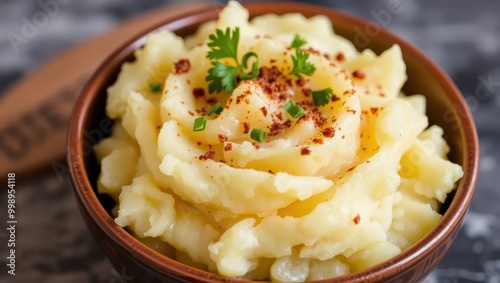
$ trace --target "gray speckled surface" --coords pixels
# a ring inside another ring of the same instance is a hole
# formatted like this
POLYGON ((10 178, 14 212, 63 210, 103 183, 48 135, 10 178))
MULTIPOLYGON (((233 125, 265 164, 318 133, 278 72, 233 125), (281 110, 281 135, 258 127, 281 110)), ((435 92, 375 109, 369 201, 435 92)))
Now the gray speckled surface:
MULTIPOLYGON (((442 67, 453 79, 469 102, 478 127, 481 149, 481 167, 477 191, 463 228, 451 249, 435 271, 427 278, 425 282, 500 282, 500 191, 497 186, 500 182, 500 127, 498 123, 500 116, 500 10, 500 1, 491 0, 475 1, 458 0, 422 1, 401 0, 402 10, 399 14, 393 14, 386 27, 419 47, 442 67), (476 90, 483 84, 482 93, 476 90)), ((88 233, 79 214, 68 179, 59 182, 52 172, 48 171, 30 180, 24 180, 17 188, 18 209, 17 252, 18 263, 15 277, 5 274, 5 230, 0 231, 0 282, 126 282, 126 271, 117 272, 112 269, 88 233)), ((119 0, 107 0, 67 1, 56 16, 15 54, 6 36, 7 32, 18 32, 22 24, 21 18, 31 16, 41 8, 34 1, 4 0, 0 2, 0 93, 15 81, 30 73, 45 61, 76 44, 111 28, 127 18, 161 5, 170 5, 172 1, 149 0, 145 1, 119 0)), ((340 1, 309 1, 330 6, 375 21, 374 14, 387 9, 389 1, 340 1)), ((2 193, 0 208, 4 208, 6 193, 2 193)), ((0 222, 5 224, 5 216, 2 211, 0 222)))

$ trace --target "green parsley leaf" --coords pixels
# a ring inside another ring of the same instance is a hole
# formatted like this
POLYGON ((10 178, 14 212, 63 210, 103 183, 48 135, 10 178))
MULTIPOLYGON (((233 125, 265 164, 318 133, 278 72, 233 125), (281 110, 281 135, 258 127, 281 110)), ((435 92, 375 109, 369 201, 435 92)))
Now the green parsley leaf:
POLYGON ((158 93, 162 91, 162 85, 160 83, 154 82, 155 83, 151 83, 149 87, 150 87, 150 91, 153 93, 158 93))
POLYGON ((327 88, 325 89, 324 89, 316 91, 312 91, 312 95, 314 103, 317 106, 322 106, 326 105, 330 102, 331 98, 332 93, 333 95, 333 91, 331 88, 327 88))
POLYGON ((304 110, 301 106, 297 105, 294 104, 292 100, 289 100, 283 107, 293 118, 297 119, 305 115, 304 110))
POLYGON ((219 102, 218 102, 212 106, 211 107, 207 109, 206 114, 209 115, 214 114, 212 113, 219 114, 222 112, 223 108, 219 102))
POLYGON ((259 142, 263 142, 265 140, 266 136, 266 132, 259 129, 253 128, 250 134, 250 137, 254 140, 259 142))
POLYGON ((228 66, 222 63, 218 62, 212 62, 213 68, 208 69, 208 74, 205 80, 210 83, 209 86, 209 93, 215 92, 220 93, 224 89, 229 92, 232 92, 236 86, 237 67, 232 66, 228 66))
POLYGON ((239 39, 239 26, 234 29, 231 36, 231 31, 229 27, 227 27, 225 33, 221 29, 216 29, 215 35, 211 34, 209 37, 210 41, 209 41, 208 45, 211 49, 207 54, 207 58, 214 60, 225 58, 232 58, 237 60, 237 50, 239 39))
POLYGON ((201 131, 205 130, 207 121, 205 116, 203 116, 196 118, 194 121, 193 127, 193 131, 201 131))
POLYGON ((293 54, 292 56, 293 68, 290 72, 289 74, 295 75, 296 77, 300 79, 302 78, 302 74, 305 75, 312 75, 315 71, 315 66, 309 62, 307 62, 308 59, 310 54, 306 52, 304 52, 296 48, 295 53, 295 57, 293 54))
POLYGON ((239 39, 239 29, 237 26, 233 31, 228 27, 225 32, 219 29, 216 29, 215 34, 210 34, 208 45, 210 49, 206 57, 213 61, 211 62, 213 67, 208 70, 208 74, 205 79, 209 84, 209 93, 220 92, 224 90, 228 92, 232 92, 236 86, 236 78, 239 74, 240 78, 244 80, 252 79, 258 76, 259 72, 259 64, 258 55, 254 52, 247 52, 242 58, 241 65, 237 56, 237 51, 239 39), (225 58, 233 58, 237 66, 230 66, 218 61, 216 61, 225 58), (252 64, 250 72, 246 72, 248 62, 250 58, 255 58, 252 64))
POLYGON ((307 41, 301 37, 300 36, 299 34, 295 34, 292 44, 291 43, 291 48, 299 48, 307 43, 307 41))

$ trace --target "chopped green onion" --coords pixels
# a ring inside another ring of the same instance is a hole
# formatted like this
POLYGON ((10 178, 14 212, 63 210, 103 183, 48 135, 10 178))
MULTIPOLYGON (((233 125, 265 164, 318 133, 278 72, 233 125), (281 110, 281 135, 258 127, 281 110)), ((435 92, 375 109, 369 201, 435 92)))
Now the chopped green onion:
POLYGON ((293 41, 291 45, 291 48, 299 48, 308 42, 299 35, 300 34, 295 34, 293 41))
POLYGON ((223 108, 219 102, 218 102, 212 106, 211 107, 207 109, 206 114, 209 115, 214 114, 212 113, 219 114, 222 112, 223 108))
POLYGON ((266 132, 255 128, 254 130, 253 128, 250 134, 250 137, 254 140, 259 142, 263 142, 265 140, 266 136, 266 132))
POLYGON ((333 91, 331 88, 327 88, 325 89, 316 91, 312 91, 312 95, 314 103, 317 106, 322 106, 327 105, 330 101, 332 93, 333 95, 333 91))
POLYGON ((207 121, 205 116, 202 116, 195 119, 193 127, 193 131, 201 131, 205 130, 206 125, 206 121, 207 121))
POLYGON ((158 93, 162 91, 162 85, 159 83, 158 83, 154 82, 156 83, 151 83, 150 86, 150 91, 154 93, 158 93))
POLYGON ((302 107, 298 105, 293 105, 295 104, 291 101, 293 100, 289 100, 283 107, 293 118, 297 119, 305 115, 304 111, 302 107))

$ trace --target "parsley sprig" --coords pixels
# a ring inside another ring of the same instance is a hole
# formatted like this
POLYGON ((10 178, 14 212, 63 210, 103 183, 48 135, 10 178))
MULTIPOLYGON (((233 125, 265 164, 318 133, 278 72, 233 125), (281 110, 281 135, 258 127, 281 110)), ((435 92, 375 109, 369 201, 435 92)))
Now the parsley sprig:
POLYGON ((244 80, 253 79, 259 75, 259 64, 258 55, 254 52, 247 52, 242 58, 240 63, 237 55, 237 51, 240 33, 239 26, 232 30, 229 27, 224 31, 220 29, 216 29, 215 34, 211 34, 209 37, 209 44, 210 50, 207 54, 207 58, 212 60, 212 68, 208 69, 208 74, 205 79, 209 84, 209 93, 219 93, 223 90, 228 92, 232 92, 236 86, 237 82, 236 80, 237 76, 244 80), (230 66, 218 61, 219 59, 230 58, 234 60, 237 66, 230 66), (246 70, 248 62, 252 58, 254 58, 249 74, 246 70))
POLYGON ((307 43, 307 41, 298 34, 295 34, 294 38, 291 45, 291 48, 299 48, 307 43))
POLYGON ((293 55, 292 54, 293 69, 291 70, 289 74, 295 75, 297 78, 302 79, 302 75, 306 75, 310 76, 314 73, 316 68, 314 65, 307 61, 309 57, 310 53, 304 52, 296 48, 295 52, 295 56, 293 55))

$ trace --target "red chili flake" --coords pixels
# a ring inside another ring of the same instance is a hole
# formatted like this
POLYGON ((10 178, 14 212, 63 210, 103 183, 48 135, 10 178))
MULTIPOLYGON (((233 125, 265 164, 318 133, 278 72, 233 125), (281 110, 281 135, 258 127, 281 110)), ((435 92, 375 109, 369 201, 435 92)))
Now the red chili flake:
POLYGON ((218 138, 220 143, 226 142, 228 139, 228 137, 224 135, 220 134, 218 134, 218 138))
POLYGON ((375 115, 378 111, 380 109, 376 107, 371 107, 370 109, 371 113, 375 115))
POLYGON ((358 214, 353 218, 353 222, 357 225, 358 225, 361 219, 359 214, 358 214))
POLYGON ((288 119, 283 123, 283 126, 287 128, 291 127, 292 123, 292 121, 288 119))
POLYGON ((343 136, 340 138, 345 139, 345 135, 341 135, 343 136))
POLYGON ((336 57, 336 60, 340 62, 344 61, 345 59, 345 57, 343 53, 338 53, 336 57))
POLYGON ((338 101, 341 99, 339 97, 334 94, 332 94, 331 101, 334 102, 338 101))
POLYGON ((278 96, 278 100, 282 101, 280 102, 284 102, 291 96, 287 93, 280 93, 278 96))
POLYGON ((301 155, 309 155, 311 154, 311 150, 307 147, 302 147, 301 150, 301 155))
POLYGON ((244 134, 248 134, 250 130, 250 124, 248 122, 244 122, 243 125, 244 130, 243 132, 244 134))
POLYGON ((276 116, 279 120, 283 120, 283 116, 281 112, 280 112, 276 114, 276 116))
POLYGON ((351 109, 347 109, 346 111, 352 113, 352 114, 356 114, 356 110, 351 109))
POLYGON ((255 143, 252 143, 253 146, 257 149, 261 148, 260 147, 260 145, 255 143))
POLYGON ((295 82, 297 86, 302 87, 305 85, 306 81, 305 79, 297 79, 295 82))
POLYGON ((209 151, 204 154, 205 155, 201 155, 197 158, 199 158, 199 160, 204 160, 213 159, 215 155, 215 152, 213 151, 209 151))
POLYGON ((270 169, 269 168, 268 173, 273 174, 275 174, 275 172, 274 172, 270 169))
POLYGON ((353 77, 359 79, 363 79, 365 78, 365 74, 361 71, 359 70, 355 70, 352 74, 353 77))
POLYGON ((315 106, 313 101, 309 99, 305 100, 296 102, 296 106, 297 105, 301 106, 304 110, 313 109, 315 106))
POLYGON ((323 142, 324 144, 323 139, 315 138, 312 140, 313 143, 318 144, 323 144, 323 142))
POLYGON ((370 160, 366 160, 366 163, 370 163, 371 161, 370 160))
POLYGON ((270 132, 269 130, 268 136, 274 136, 279 134, 283 128, 283 124, 282 124, 278 122, 273 122, 270 127, 270 132))
POLYGON ((193 90, 193 94, 195 98, 199 98, 204 96, 205 94, 205 90, 202 88, 194 88, 193 90))
POLYGON ((178 62, 174 63, 174 73, 178 74, 187 73, 190 69, 190 61, 187 59, 180 59, 178 62))
POLYGON ((312 110, 314 111, 308 112, 312 114, 312 118, 314 122, 316 127, 321 128, 325 123, 327 119, 326 118, 322 116, 321 112, 312 110))
POLYGON ((268 111, 266 107, 264 106, 260 108, 261 112, 263 113, 264 117, 267 117, 268 111))
POLYGON ((188 111, 188 113, 189 115, 194 116, 194 113, 192 111, 188 111))
POLYGON ((382 93, 377 94, 381 97, 385 97, 385 95, 386 94, 382 93))
POLYGON ((320 55, 320 52, 317 50, 310 47, 311 48, 309 48, 306 50, 305 51, 315 55, 320 55))
POLYGON ((228 143, 224 146, 224 150, 226 151, 228 151, 232 150, 232 143, 228 143))
POLYGON ((274 59, 270 59, 270 63, 275 63, 277 61, 274 59))
POLYGON ((329 127, 325 128, 322 132, 323 136, 330 138, 334 137, 335 135, 335 129, 332 128, 332 127, 329 127))
POLYGON ((354 166, 350 168, 346 171, 349 172, 353 171, 355 167, 354 166))
MULTIPOLYGON (((320 111, 316 108, 315 108, 303 116, 297 121, 298 123, 306 121, 313 121, 314 125, 319 128, 323 127, 327 120, 327 118, 323 117, 320 111)), ((308 109, 302 105, 301 106, 306 110, 308 109)))
POLYGON ((264 79, 265 81, 270 82, 275 82, 278 77, 282 75, 282 74, 276 66, 272 66, 271 68, 265 67, 261 67, 259 70, 259 74, 258 78, 264 79))
POLYGON ((244 94, 246 93, 242 94, 236 97, 236 104, 240 104, 241 102, 245 97, 246 95, 244 94))
POLYGON ((302 89, 302 93, 303 93, 305 97, 309 97, 311 95, 312 91, 310 88, 304 88, 302 89))
POLYGON ((325 53, 324 55, 323 53, 323 57, 328 60, 330 60, 331 59, 329 54, 325 53))
POLYGON ((201 146, 199 145, 202 145, 202 143, 198 141, 197 144, 197 145, 201 146))

